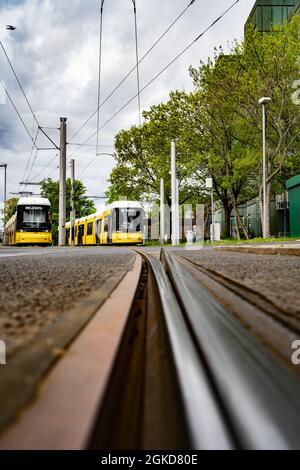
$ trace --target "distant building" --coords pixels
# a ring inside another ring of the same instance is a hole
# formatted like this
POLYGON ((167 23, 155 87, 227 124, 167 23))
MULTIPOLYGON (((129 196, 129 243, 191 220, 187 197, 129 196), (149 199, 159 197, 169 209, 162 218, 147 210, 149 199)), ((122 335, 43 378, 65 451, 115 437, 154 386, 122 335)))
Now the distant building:
POLYGON ((245 26, 252 22, 257 32, 270 32, 271 26, 274 25, 281 25, 288 21, 291 17, 297 14, 300 14, 300 0, 256 0, 256 1, 248 18, 245 26))
POLYGON ((300 0, 297 0, 296 4, 290 15, 290 17, 295 16, 293 15, 298 15, 299 17, 300 13, 300 0))

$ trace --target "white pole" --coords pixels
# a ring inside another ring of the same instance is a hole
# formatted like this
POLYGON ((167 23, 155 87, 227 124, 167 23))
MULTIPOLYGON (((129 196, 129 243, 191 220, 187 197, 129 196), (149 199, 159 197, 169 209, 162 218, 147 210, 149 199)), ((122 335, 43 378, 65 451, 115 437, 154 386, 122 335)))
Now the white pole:
POLYGON ((173 246, 176 246, 177 243, 176 238, 177 229, 176 218, 176 141, 172 139, 171 148, 171 196, 172 218, 172 229, 171 233, 172 243, 173 246))
POLYGON ((59 246, 65 246, 65 230, 66 208, 66 124, 67 118, 60 118, 60 155, 59 178, 59 236, 59 240, 58 242, 59 246))
POLYGON ((211 193, 211 208, 212 220, 211 237, 211 241, 214 242, 214 210, 214 197, 213 190, 213 186, 212 184, 211 193))
POLYGON ((266 228, 267 226, 267 203, 266 199, 267 195, 266 180, 266 109, 265 104, 263 104, 262 109, 262 116, 263 148, 263 238, 267 238, 266 228))
POLYGON ((75 245, 75 160, 71 158, 71 211, 70 238, 70 244, 73 248, 75 245))
POLYGON ((176 179, 176 243, 178 244, 180 240, 180 225, 179 208, 179 181, 180 180, 176 179))
POLYGON ((165 233, 165 222, 164 203, 164 178, 161 178, 160 183, 160 242, 163 246, 164 243, 165 233))
POLYGON ((6 246, 7 244, 7 239, 5 227, 6 213, 6 204, 7 194, 6 196, 7 188, 7 164, 4 164, 4 203, 3 216, 4 214, 3 223, 3 245, 6 246))

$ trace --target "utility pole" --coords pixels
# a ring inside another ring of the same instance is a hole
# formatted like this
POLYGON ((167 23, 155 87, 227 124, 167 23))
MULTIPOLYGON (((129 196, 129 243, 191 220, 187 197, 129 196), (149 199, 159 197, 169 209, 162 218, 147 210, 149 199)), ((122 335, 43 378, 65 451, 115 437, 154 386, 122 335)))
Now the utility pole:
POLYGON ((176 194, 177 194, 176 171, 176 140, 174 139, 171 144, 171 190, 172 222, 172 245, 175 246, 178 244, 178 233, 177 224, 178 216, 177 218, 178 207, 176 194))
POLYGON ((70 228, 70 243, 73 248, 75 245, 75 220, 76 216, 75 211, 75 160, 71 158, 71 208, 70 221, 71 221, 70 228))
POLYGON ((165 221, 164 202, 164 178, 161 178, 160 183, 160 242, 163 246, 165 239, 165 221))
POLYGON ((59 238, 58 242, 59 246, 65 246, 65 231, 66 209, 66 124, 67 118, 61 117, 60 120, 60 156, 59 179, 59 238))
POLYGON ((4 169, 4 199, 3 218, 3 244, 5 247, 6 243, 6 234, 5 229, 6 211, 6 201, 7 183, 7 165, 6 163, 4 164, 0 164, 0 167, 3 167, 4 169))
POLYGON ((268 238, 270 233, 267 233, 267 189, 266 166, 266 106, 272 99, 268 97, 264 97, 259 100, 259 103, 262 107, 262 130, 263 152, 263 225, 262 229, 263 233, 263 238, 268 238))
POLYGON ((214 228, 215 230, 214 223, 214 198, 213 189, 213 185, 212 183, 211 194, 211 207, 212 225, 211 236, 211 240, 213 243, 215 238, 214 233, 214 228))
POLYGON ((211 241, 214 242, 214 203, 213 184, 213 179, 211 178, 206 178, 206 183, 205 185, 206 189, 210 189, 211 191, 211 235, 211 241))
POLYGON ((178 244, 180 241, 180 226, 179 201, 179 181, 177 177, 176 180, 176 239, 178 244))

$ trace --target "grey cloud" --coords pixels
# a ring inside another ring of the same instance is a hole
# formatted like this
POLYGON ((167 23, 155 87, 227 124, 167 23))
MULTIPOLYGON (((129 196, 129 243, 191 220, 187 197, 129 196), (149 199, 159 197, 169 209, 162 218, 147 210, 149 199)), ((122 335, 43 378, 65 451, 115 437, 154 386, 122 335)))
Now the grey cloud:
MULTIPOLYGON (((0 2, 1 27, 0 37, 5 45, 39 120, 43 126, 58 127, 59 116, 67 116, 69 137, 96 108, 97 95, 99 6, 98 0, 25 0, 21 2, 0 2), (3 28, 5 24, 17 25, 17 30, 10 33, 3 28)), ((188 72, 189 64, 195 65, 212 54, 214 46, 221 44, 225 47, 228 40, 241 39, 243 35, 243 26, 254 0, 242 0, 238 5, 210 32, 142 94, 141 100, 144 109, 162 100, 166 100, 170 91, 177 88, 192 89, 192 85, 188 72)), ((106 0, 105 7, 103 37, 102 97, 104 99, 135 63, 133 14, 131 0, 106 0)), ((141 65, 141 87, 146 83, 230 4, 232 0, 216 0, 211 2, 197 0, 188 12, 141 65)), ((9 103, 0 108, 0 129, 1 161, 8 161, 8 191, 18 191, 18 184, 23 175, 31 147, 31 143, 9 103)), ((188 4, 188 0, 137 0, 140 57, 145 52, 181 10, 188 4)), ((108 157, 97 159, 86 172, 83 179, 90 194, 103 194, 107 186, 107 180, 114 161, 108 157)), ((101 131, 100 144, 113 145, 114 136, 120 129, 137 123, 137 104, 135 99, 122 113, 101 131)), ((136 79, 133 75, 101 109, 100 119, 102 124, 136 93, 136 79)), ((0 80, 4 80, 28 126, 32 130, 32 117, 1 52, 0 57, 0 80)), ((94 155, 94 147, 84 147, 75 153, 77 172, 81 172, 94 155)), ((31 177, 37 174, 56 153, 44 151, 38 154, 31 177)), ((95 130, 96 122, 95 117, 73 141, 82 142, 95 130)), ((53 162, 42 176, 57 176, 57 162, 53 162)), ((113 147, 104 146, 100 151, 113 152, 113 147)), ((0 203, 2 198, 2 181, 0 175, 0 203)), ((58 134, 53 131, 51 135, 58 143, 58 134)), ((40 137, 40 145, 48 145, 44 138, 40 137)), ((76 148, 70 146, 68 150, 69 157, 76 148)))

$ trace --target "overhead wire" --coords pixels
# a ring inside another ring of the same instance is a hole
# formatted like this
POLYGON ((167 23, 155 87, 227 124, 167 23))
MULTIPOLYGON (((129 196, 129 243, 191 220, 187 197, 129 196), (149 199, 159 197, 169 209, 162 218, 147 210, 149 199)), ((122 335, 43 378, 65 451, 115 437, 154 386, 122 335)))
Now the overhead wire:
MULTIPOLYGON (((187 11, 196 0, 192 0, 181 12, 172 22, 166 29, 138 61, 139 66, 142 62, 167 34, 172 28, 187 11)), ((100 109, 115 93, 129 77, 133 73, 137 67, 137 63, 124 77, 109 94, 99 106, 100 109)), ((96 109, 86 120, 77 131, 73 134, 69 140, 72 141, 75 136, 79 134, 79 133, 97 113, 98 109, 96 109)))
POLYGON ((19 118, 30 139, 34 144, 34 145, 37 149, 36 143, 34 141, 34 139, 31 134, 23 119, 14 102, 6 87, 5 86, 1 80, 0 83, 6 94, 13 107, 19 118))
POLYGON ((96 149, 96 155, 98 154, 99 150, 99 133, 100 113, 100 109, 101 87, 101 78, 102 56, 102 46, 103 24, 103 12, 104 4, 105 0, 99 0, 100 2, 100 14, 99 35, 99 43, 98 76, 98 87, 97 108, 97 128, 96 149))
POLYGON ((37 177, 44 173, 45 170, 55 161, 59 154, 60 153, 56 153, 56 155, 49 160, 46 164, 33 178, 33 180, 37 179, 37 177))
POLYGON ((35 162, 36 161, 39 150, 38 147, 35 152, 34 158, 33 158, 32 162, 31 167, 27 176, 27 181, 26 179, 27 183, 28 183, 30 176, 34 166, 35 162))
POLYGON ((139 66, 139 61, 138 42, 138 38, 137 21, 136 0, 132 0, 134 8, 134 13, 135 33, 135 41, 136 61, 136 68, 137 78, 138 104, 139 125, 140 127, 141 125, 141 106, 140 91, 140 87, 139 66))
POLYGON ((15 77, 23 95, 30 110, 35 121, 38 126, 39 128, 40 126, 35 113, 29 101, 22 85, 16 72, 10 59, 2 42, 3 41, 0 41, 0 45, 6 58, 11 69, 15 77))
MULTIPOLYGON (((206 28, 192 41, 179 53, 145 85, 141 88, 140 93, 142 93, 146 89, 156 80, 187 51, 202 37, 220 21, 228 12, 234 8, 234 6, 241 0, 236 0, 219 16, 206 28)), ((119 114, 137 97, 138 93, 137 93, 129 99, 125 104, 108 119, 104 123, 99 130, 101 130, 115 118, 119 114)), ((86 171, 96 158, 95 156, 88 164, 81 173, 81 175, 86 171)), ((94 131, 83 143, 84 145, 96 135, 94 131)), ((77 149, 73 152, 72 156, 76 153, 79 149, 77 149)))
MULTIPOLYGON (((29 157, 27 161, 26 167, 24 173, 22 180, 22 182, 25 182, 26 180, 26 174, 31 160, 36 143, 39 131, 39 128, 37 128, 37 130, 33 144, 31 150, 29 157)), ((28 181, 28 178, 27 179, 28 181)))
MULTIPOLYGON (((25 182, 25 177, 32 157, 34 148, 36 149, 36 151, 31 167, 29 174, 27 176, 27 182, 33 167, 39 150, 36 144, 38 133, 40 129, 43 133, 44 132, 31 105, 20 80, 17 73, 7 52, 1 40, 0 42, 0 46, 10 67, 22 93, 29 108, 33 118, 33 126, 32 135, 34 131, 34 121, 37 126, 37 133, 35 138, 32 137, 27 126, 26 125, 11 97, 5 88, 6 93, 14 108, 26 131, 33 143, 33 146, 28 160, 26 166, 23 179, 25 182)), ((3 85, 1 81, 2 87, 3 85)))

